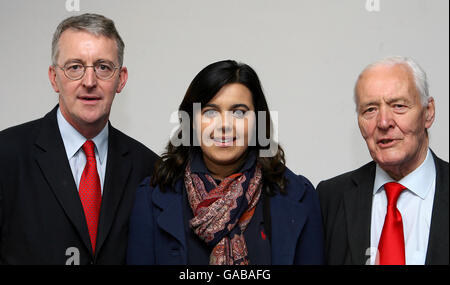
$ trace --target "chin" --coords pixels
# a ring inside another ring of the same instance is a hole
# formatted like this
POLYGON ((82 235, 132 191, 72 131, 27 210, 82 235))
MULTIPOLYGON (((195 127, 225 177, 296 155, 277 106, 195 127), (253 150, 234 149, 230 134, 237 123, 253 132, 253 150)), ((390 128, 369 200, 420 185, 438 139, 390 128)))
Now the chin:
POLYGON ((229 165, 235 163, 239 158, 240 157, 231 156, 233 157, 223 156, 219 156, 221 157, 214 156, 216 157, 212 157, 212 160, 218 165, 229 165))
POLYGON ((403 163, 404 159, 404 157, 400 155, 397 152, 397 154, 378 156, 373 159, 383 168, 386 167, 390 167, 400 165, 403 163))
POLYGON ((100 110, 94 109, 90 110, 84 110, 84 111, 80 113, 80 118, 87 122, 88 123, 93 123, 98 121, 102 121, 107 115, 106 113, 100 110))
POLYGON ((215 150, 213 155, 210 157, 216 164, 221 165, 228 165, 234 163, 238 160, 240 159, 243 154, 239 152, 226 150, 215 150))
POLYGON ((102 120, 97 116, 94 117, 90 116, 82 116, 81 118, 80 116, 80 121, 84 123, 86 125, 91 125, 100 124, 98 123, 102 120))

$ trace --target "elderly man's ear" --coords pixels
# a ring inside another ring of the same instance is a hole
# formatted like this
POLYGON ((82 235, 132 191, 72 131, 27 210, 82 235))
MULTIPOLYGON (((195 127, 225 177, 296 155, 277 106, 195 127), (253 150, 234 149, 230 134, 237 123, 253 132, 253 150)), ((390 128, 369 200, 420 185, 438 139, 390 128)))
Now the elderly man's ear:
POLYGON ((426 107, 426 111, 425 115, 426 121, 425 126, 427 129, 431 127, 434 121, 435 115, 435 104, 433 96, 428 99, 428 103, 426 107))

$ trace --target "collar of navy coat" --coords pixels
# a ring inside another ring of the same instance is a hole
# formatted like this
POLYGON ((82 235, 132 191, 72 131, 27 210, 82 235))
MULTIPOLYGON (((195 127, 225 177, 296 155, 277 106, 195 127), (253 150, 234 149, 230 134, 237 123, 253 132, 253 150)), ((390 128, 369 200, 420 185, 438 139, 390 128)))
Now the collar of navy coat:
MULTIPOLYGON (((300 183, 306 183, 288 169, 286 169, 285 175, 289 182, 286 195, 277 194, 270 198, 272 234, 272 239, 271 243, 272 251, 272 264, 292 264, 295 256, 295 249, 300 235, 307 218, 309 208, 301 202, 305 192, 305 186, 300 183)), ((183 179, 179 179, 176 183, 174 189, 168 189, 163 193, 158 186, 152 191, 152 202, 159 210, 154 213, 157 225, 161 229, 173 237, 174 241, 170 248, 172 260, 169 261, 170 264, 187 264, 187 255, 186 238, 183 225, 184 221, 182 213, 182 191, 184 191, 184 183, 183 179)))

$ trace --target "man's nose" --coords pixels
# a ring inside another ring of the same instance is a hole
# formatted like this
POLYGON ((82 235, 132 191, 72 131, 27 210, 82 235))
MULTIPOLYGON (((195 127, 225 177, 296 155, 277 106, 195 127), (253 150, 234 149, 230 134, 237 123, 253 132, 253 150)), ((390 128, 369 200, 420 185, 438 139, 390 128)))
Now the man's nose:
POLYGON ((87 66, 85 72, 84 77, 83 75, 82 82, 83 86, 89 89, 95 87, 97 82, 97 79, 94 68, 93 66, 87 66))
POLYGON ((390 108, 385 107, 381 107, 383 108, 380 108, 377 118, 377 127, 381 129, 386 130, 392 127, 394 127, 395 123, 395 121, 391 110, 388 109, 390 108))

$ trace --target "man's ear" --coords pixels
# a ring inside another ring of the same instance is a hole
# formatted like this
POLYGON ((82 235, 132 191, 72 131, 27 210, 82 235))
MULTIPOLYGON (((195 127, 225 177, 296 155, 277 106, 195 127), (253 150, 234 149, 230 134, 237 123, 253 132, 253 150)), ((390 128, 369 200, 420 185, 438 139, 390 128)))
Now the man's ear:
POLYGON ((126 67, 122 67, 120 70, 119 77, 119 82, 116 91, 116 93, 120 93, 124 87, 127 81, 128 77, 128 71, 126 67))
POLYGON ((50 65, 48 70, 48 74, 50 82, 55 92, 58 93, 60 92, 59 88, 56 82, 56 71, 55 66, 51 65, 50 65))
POLYGON ((425 108, 425 126, 428 130, 431 127, 434 121, 435 117, 435 104, 434 99, 435 98, 432 97, 428 98, 428 102, 425 108))

